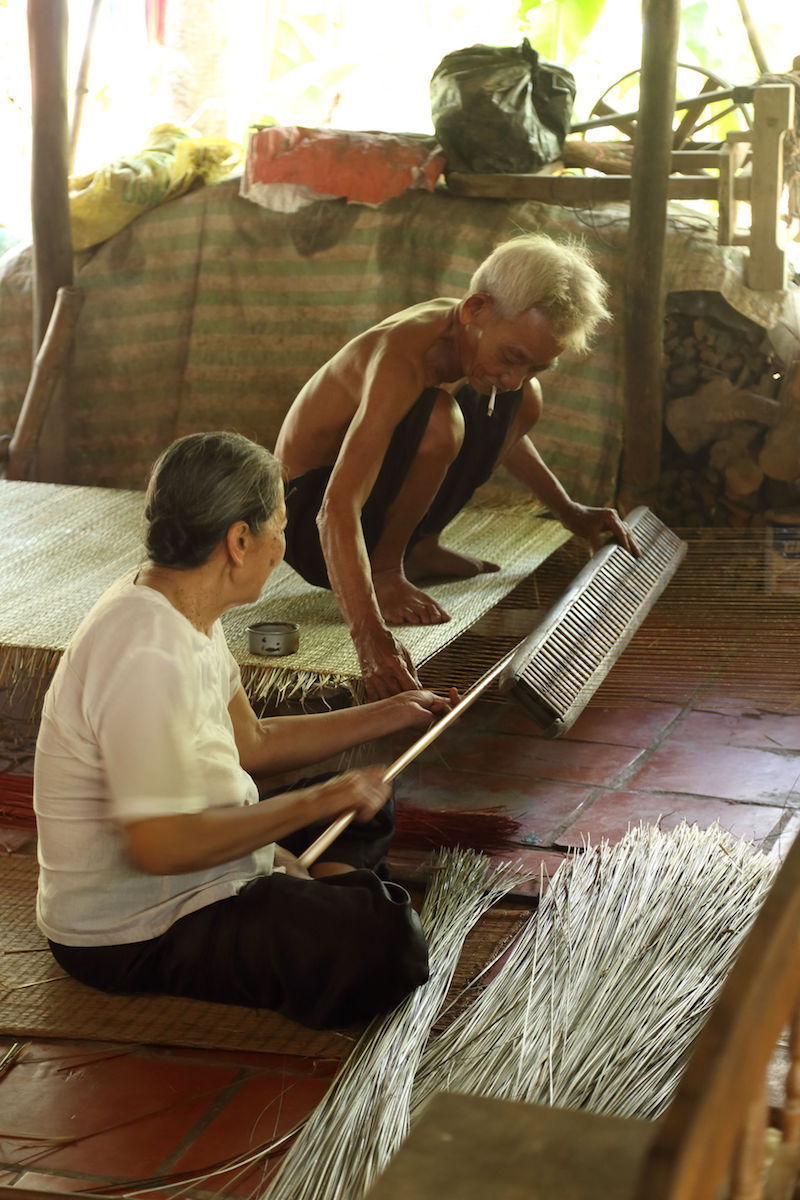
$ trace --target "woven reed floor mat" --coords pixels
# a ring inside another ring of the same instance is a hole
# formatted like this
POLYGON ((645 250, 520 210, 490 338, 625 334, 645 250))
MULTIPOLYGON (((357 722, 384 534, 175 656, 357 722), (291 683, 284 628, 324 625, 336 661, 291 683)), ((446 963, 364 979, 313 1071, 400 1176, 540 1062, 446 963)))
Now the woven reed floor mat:
MULTIPOLYGON (((21 673, 46 675, 90 607, 112 582, 143 559, 143 496, 141 492, 0 480, 0 522, 4 531, 0 549, 0 682, 8 682, 21 673)), ((287 564, 281 564, 270 578, 262 601, 227 612, 223 620, 230 648, 242 668, 247 691, 256 698, 295 692, 302 694, 340 685, 352 686, 360 677, 358 661, 331 592, 307 584, 287 564), (247 625, 262 620, 298 622, 302 641, 296 655, 266 660, 248 653, 247 625)), ((417 666, 431 658, 507 594, 570 537, 557 522, 539 517, 530 509, 469 508, 460 514, 448 528, 446 542, 457 549, 501 563, 500 572, 430 586, 430 590, 452 615, 449 624, 402 629, 402 638, 417 666)))
MULTIPOLYGON (((36 858, 28 854, 3 856, 0 889, 0 1034, 29 1038, 62 1038, 281 1053, 337 1059, 346 1058, 361 1028, 332 1031, 311 1030, 270 1011, 170 997, 108 995, 71 980, 54 961, 34 920, 37 873, 36 858)), ((530 914, 530 909, 509 906, 492 909, 467 938, 451 989, 451 997, 457 997, 503 949, 530 914)), ((454 1016, 461 1004, 455 1003, 450 1016, 454 1016)))

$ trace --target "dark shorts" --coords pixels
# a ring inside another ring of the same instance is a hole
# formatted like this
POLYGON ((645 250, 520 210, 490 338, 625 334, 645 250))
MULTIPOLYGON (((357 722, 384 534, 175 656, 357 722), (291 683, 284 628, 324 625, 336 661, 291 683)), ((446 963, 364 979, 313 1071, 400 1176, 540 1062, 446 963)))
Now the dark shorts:
MULTIPOLYGON (((489 479, 501 454, 508 432, 522 402, 522 390, 498 394, 493 416, 487 414, 488 398, 466 385, 460 389, 455 398, 463 414, 465 430, 463 443, 427 513, 409 541, 409 548, 424 537, 440 533, 463 508, 477 489, 489 479)), ((435 404, 438 388, 425 390, 396 428, 374 486, 362 510, 362 526, 367 552, 371 554, 381 535, 388 511, 399 493, 415 457, 435 404)), ((289 482, 287 489, 286 561, 308 582, 323 587, 330 587, 316 522, 332 470, 332 465, 309 471, 289 482)))
MULTIPOLYGON (((311 1027, 326 1028, 366 1020, 395 1006, 428 978, 427 946, 419 919, 403 887, 382 880, 372 867, 379 869, 392 831, 392 817, 386 807, 371 822, 351 825, 322 858, 355 864, 356 870, 318 880, 302 880, 281 873, 261 877, 246 884, 237 895, 206 906, 180 919, 162 935, 144 942, 104 947, 73 947, 50 943, 55 958, 71 976, 91 986, 113 993, 157 993, 271 1009, 311 1027)), ((326 822, 292 834, 281 843, 297 855, 315 839, 326 822)))

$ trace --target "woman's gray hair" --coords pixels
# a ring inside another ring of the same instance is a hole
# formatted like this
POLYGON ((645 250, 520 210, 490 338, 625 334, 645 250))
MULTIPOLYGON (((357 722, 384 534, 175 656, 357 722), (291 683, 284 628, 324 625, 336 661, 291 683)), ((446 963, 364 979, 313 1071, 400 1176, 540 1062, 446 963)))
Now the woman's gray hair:
POLYGON ((145 517, 147 522, 146 545, 149 558, 157 565, 179 569, 191 569, 205 562, 233 523, 244 521, 256 535, 275 512, 283 484, 280 465, 270 452, 242 435, 226 432, 190 434, 175 441, 163 452, 153 467, 146 494, 145 517))
POLYGON ((511 321, 530 308, 537 308, 548 316, 555 336, 567 349, 582 351, 586 348, 598 324, 611 317, 605 302, 609 288, 594 266, 587 250, 578 242, 558 243, 543 234, 529 234, 514 238, 498 246, 476 271, 470 283, 470 294, 487 293, 495 303, 499 317, 511 321))

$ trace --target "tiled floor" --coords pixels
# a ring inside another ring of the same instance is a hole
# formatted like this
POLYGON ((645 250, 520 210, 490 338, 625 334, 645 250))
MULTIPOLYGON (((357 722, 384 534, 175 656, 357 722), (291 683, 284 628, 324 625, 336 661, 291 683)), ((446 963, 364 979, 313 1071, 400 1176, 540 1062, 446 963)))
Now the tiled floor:
MULTIPOLYGON (((651 702, 624 708, 588 708, 564 740, 544 741, 524 713, 510 706, 480 702, 397 782, 400 802, 437 811, 437 825, 447 831, 447 810, 504 809, 517 823, 517 831, 503 856, 521 854, 553 871, 566 853, 580 849, 587 839, 619 838, 632 821, 660 822, 667 829, 683 819, 705 825, 715 822, 771 851, 784 852, 800 823, 800 717, 760 711, 748 704, 716 706, 707 700, 693 709, 651 702)), ((186 1181, 151 1195, 196 1197, 257 1195, 265 1183, 265 1162, 239 1164, 204 1182, 196 1177, 252 1152, 293 1127, 323 1094, 337 1064, 298 1057, 83 1044, 32 1044, 0 1082, 0 1185, 19 1191, 108 1194, 125 1181, 176 1175, 186 1181)))

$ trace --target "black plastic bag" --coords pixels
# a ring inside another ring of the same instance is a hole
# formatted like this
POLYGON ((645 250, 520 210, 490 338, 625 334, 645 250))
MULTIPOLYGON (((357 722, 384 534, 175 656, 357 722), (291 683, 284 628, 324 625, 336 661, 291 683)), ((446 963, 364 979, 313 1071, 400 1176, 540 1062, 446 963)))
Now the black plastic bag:
POLYGON ((450 170, 484 173, 532 172, 559 157, 569 128, 576 88, 573 75, 565 69, 542 60, 526 38, 519 47, 472 46, 445 55, 431 78, 432 115, 436 134, 446 154, 450 170))

